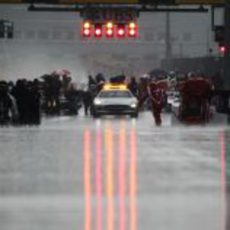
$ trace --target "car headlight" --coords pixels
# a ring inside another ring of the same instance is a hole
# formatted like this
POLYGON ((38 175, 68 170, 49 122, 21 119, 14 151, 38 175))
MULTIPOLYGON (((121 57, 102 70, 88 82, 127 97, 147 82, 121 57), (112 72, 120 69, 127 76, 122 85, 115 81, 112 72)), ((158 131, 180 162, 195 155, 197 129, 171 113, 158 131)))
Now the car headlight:
POLYGON ((96 98, 94 101, 94 105, 101 105, 102 103, 102 101, 101 100, 96 98))
POLYGON ((131 109, 132 108, 136 108, 137 107, 137 103, 134 103, 134 102, 130 104, 131 109))

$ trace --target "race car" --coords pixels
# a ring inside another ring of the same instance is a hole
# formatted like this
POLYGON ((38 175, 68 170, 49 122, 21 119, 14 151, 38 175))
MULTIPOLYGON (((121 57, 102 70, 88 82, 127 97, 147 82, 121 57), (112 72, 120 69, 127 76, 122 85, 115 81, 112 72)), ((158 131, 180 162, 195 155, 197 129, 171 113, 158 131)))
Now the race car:
POLYGON ((101 91, 98 94, 95 98, 94 97, 93 104, 91 110, 93 117, 98 117, 101 115, 129 115, 132 117, 138 117, 138 101, 136 97, 130 91, 125 84, 109 83, 110 84, 105 84, 101 91))

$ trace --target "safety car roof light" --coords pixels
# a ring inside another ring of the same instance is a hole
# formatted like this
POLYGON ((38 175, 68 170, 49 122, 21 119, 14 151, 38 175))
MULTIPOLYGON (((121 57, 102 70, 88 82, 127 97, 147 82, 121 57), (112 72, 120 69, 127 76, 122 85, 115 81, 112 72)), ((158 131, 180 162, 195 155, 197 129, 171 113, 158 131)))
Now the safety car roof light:
POLYGON ((126 90, 127 89, 127 85, 123 84, 114 84, 108 83, 110 84, 105 84, 103 87, 104 90, 126 90))

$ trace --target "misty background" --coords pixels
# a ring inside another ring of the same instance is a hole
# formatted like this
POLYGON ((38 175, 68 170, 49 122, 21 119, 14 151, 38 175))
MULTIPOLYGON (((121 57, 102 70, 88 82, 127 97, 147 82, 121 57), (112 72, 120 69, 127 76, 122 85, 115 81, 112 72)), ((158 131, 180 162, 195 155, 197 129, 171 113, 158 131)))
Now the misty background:
MULTIPOLYGON (((72 74, 73 79, 80 81, 84 81, 88 74, 95 74, 102 71, 106 75, 111 75, 123 73, 129 75, 134 75, 139 76, 144 74, 154 68, 160 67, 160 62, 165 56, 166 13, 141 13, 138 21, 139 31, 139 36, 135 39, 113 39, 109 40, 105 38, 98 39, 92 38, 86 39, 81 37, 80 30, 81 19, 78 12, 27 12, 27 5, 0 5, 0 18, 9 20, 14 22, 14 39, 0 39, 0 79, 6 79, 13 80, 24 77, 31 79, 53 71, 59 69, 68 69, 72 74)), ((172 57, 178 58, 189 57, 201 57, 212 55, 217 55, 218 50, 214 41, 213 33, 211 29, 211 17, 210 13, 170 13, 172 57), (212 54, 210 54, 210 49, 213 49, 212 54)), ((219 13, 217 17, 218 21, 217 24, 221 24, 222 13, 219 13)))

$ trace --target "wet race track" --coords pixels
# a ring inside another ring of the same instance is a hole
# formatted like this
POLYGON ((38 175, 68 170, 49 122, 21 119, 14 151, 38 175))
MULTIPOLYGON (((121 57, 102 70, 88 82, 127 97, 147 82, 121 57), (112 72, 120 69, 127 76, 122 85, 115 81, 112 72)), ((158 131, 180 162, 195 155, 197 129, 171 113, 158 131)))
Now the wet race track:
POLYGON ((174 123, 168 113, 163 116, 163 127, 155 127, 150 113, 146 112, 141 114, 137 120, 126 117, 108 117, 97 120, 80 115, 76 117, 44 118, 41 127, 1 127, 0 138, 0 230, 124 230, 226 230, 227 216, 227 195, 228 167, 226 153, 229 149, 228 145, 230 136, 228 129, 222 124, 206 126, 184 126, 174 123))

